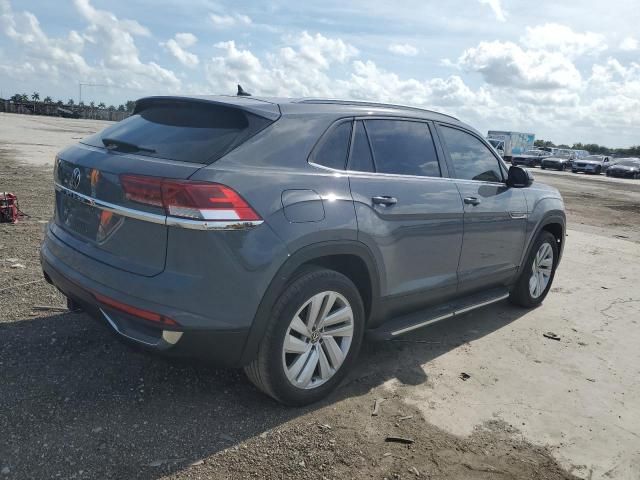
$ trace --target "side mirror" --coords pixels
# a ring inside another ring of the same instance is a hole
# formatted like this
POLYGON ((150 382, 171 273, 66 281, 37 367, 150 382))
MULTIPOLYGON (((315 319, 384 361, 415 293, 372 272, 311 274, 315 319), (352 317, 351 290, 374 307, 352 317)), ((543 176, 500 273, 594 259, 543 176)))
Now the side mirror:
POLYGON ((508 171, 507 186, 515 188, 525 188, 531 186, 533 182, 533 177, 529 171, 521 167, 517 166, 511 166, 508 171))

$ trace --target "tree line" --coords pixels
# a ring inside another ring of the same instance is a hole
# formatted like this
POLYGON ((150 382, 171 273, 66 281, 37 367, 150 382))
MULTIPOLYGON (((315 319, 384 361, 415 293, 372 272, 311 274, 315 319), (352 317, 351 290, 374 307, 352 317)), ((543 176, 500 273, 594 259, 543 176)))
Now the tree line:
POLYGON ((33 103, 34 107, 39 103, 50 104, 54 104, 60 107, 66 107, 71 109, 75 107, 82 108, 87 107, 108 110, 108 111, 131 112, 135 106, 135 101, 129 100, 118 106, 110 105, 108 106, 103 102, 98 103, 97 105, 92 101, 87 104, 81 101, 76 104, 72 98, 69 98, 66 103, 61 100, 54 101, 51 96, 45 96, 41 102, 41 97, 38 92, 34 92, 30 95, 25 93, 21 94, 16 93, 8 99, 15 103, 33 103))
POLYGON ((571 146, 564 144, 557 145, 550 141, 540 140, 535 140, 534 145, 536 147, 553 147, 580 150, 585 150, 593 154, 627 156, 640 156, 640 145, 632 146, 628 148, 611 148, 597 144, 591 144, 575 143, 571 146))

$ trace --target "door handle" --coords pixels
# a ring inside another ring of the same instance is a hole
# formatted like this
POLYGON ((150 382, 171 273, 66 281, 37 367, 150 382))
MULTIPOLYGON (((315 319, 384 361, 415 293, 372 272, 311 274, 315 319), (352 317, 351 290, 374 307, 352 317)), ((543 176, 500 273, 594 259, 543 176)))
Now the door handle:
POLYGON ((465 204, 476 206, 482 202, 477 198, 475 197, 467 197, 463 200, 465 204))
POLYGON ((388 206, 395 205, 397 202, 397 198, 389 196, 376 196, 372 197, 372 199, 373 204, 388 206))

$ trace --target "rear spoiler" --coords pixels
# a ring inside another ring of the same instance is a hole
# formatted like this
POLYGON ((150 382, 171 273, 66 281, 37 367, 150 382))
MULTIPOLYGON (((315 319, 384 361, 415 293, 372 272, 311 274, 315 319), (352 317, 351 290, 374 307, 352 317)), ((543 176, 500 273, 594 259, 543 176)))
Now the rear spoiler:
POLYGON ((209 104, 232 108, 236 108, 272 121, 279 119, 281 115, 280 109, 278 104, 258 99, 254 97, 236 96, 151 96, 142 98, 136 101, 136 105, 133 114, 138 113, 155 103, 170 102, 191 102, 209 104))

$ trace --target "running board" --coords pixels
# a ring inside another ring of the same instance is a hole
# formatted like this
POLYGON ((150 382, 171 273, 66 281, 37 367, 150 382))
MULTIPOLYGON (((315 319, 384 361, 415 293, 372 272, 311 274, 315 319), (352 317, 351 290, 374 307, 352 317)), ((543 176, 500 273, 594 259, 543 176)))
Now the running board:
POLYGON ((377 328, 367 332, 368 337, 375 340, 389 340, 406 333, 468 312, 505 299, 509 297, 509 291, 505 288, 498 288, 469 296, 423 310, 391 319, 377 328))

